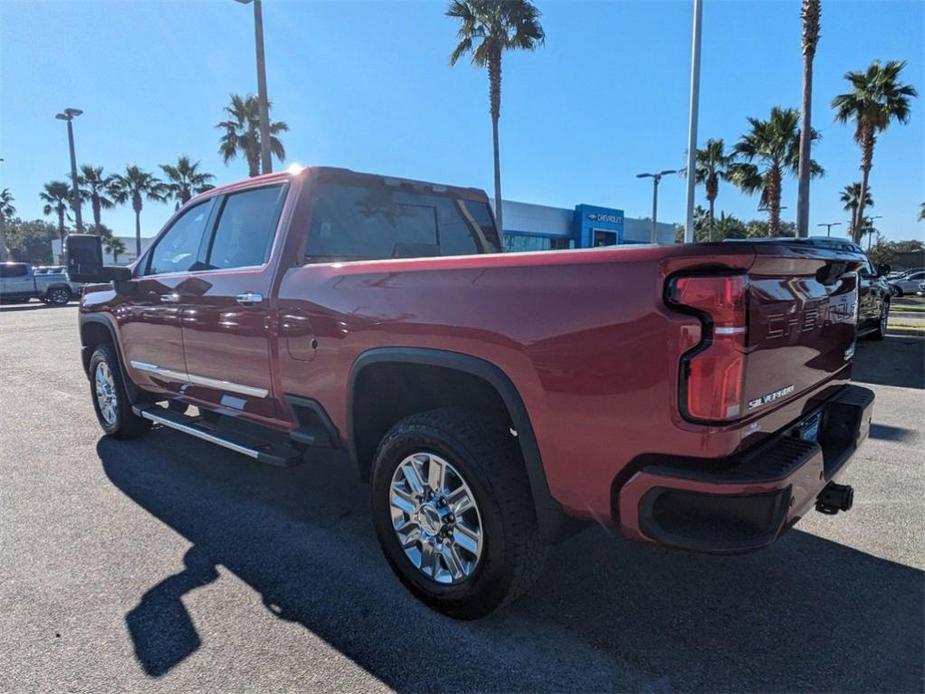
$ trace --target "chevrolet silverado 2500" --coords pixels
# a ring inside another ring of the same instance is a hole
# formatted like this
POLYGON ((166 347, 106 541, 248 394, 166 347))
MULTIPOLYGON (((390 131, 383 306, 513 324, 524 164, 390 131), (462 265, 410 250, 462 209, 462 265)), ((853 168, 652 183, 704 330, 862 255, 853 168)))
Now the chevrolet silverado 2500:
POLYGON ((89 283, 80 302, 80 334, 93 404, 104 433, 117 438, 139 437, 154 423, 190 434, 262 462, 286 466, 301 462, 321 447, 345 450, 371 487, 372 520, 386 558, 403 584, 429 605, 457 618, 477 618, 527 590, 542 569, 546 548, 587 521, 613 525, 632 540, 712 553, 742 552, 767 546, 813 508, 831 514, 851 507, 853 490, 834 481, 868 434, 874 394, 849 382, 857 329, 859 260, 830 249, 781 242, 620 247, 502 255, 488 199, 478 190, 321 168, 258 177, 203 193, 180 209, 131 268, 104 268, 97 236, 71 236, 68 242, 70 276, 89 283))

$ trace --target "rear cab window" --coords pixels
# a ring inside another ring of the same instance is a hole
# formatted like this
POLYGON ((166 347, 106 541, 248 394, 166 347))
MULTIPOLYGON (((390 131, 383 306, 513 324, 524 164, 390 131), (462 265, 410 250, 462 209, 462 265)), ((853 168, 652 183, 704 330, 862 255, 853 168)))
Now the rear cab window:
POLYGON ((402 182, 390 183, 372 177, 322 177, 315 186, 312 196, 312 210, 305 258, 306 262, 320 262, 496 253, 500 252, 500 244, 489 207, 484 201, 465 199, 439 187, 402 182))

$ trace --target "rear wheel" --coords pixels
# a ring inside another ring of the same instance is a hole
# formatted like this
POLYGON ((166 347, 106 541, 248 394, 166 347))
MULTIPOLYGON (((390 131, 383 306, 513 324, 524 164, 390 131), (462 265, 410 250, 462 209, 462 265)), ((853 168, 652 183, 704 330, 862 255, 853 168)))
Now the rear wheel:
POLYGON ((66 305, 71 299, 71 293, 66 287, 56 287, 49 290, 46 294, 46 303, 53 305, 66 305))
POLYGON ((89 370, 92 401, 99 422, 106 434, 122 439, 134 438, 140 436, 150 428, 150 422, 134 414, 122 378, 117 354, 111 344, 102 344, 94 352, 90 361, 89 370))
POLYGON ((883 340, 886 336, 888 324, 889 304, 890 303, 884 302, 881 307, 881 312, 877 328, 872 332, 870 336, 872 340, 883 340))
POLYGON ((372 485, 373 520, 384 554, 402 583, 424 603, 452 617, 466 619, 480 618, 527 591, 541 573, 547 550, 540 538, 525 469, 506 427, 471 410, 448 408, 413 415, 397 423, 384 438, 375 457, 372 485))

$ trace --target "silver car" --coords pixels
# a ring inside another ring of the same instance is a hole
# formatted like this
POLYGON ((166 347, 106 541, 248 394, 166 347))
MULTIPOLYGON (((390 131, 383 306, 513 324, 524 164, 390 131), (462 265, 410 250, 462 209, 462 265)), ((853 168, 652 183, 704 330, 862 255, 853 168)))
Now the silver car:
POLYGON ((905 294, 915 294, 919 289, 920 285, 925 279, 925 270, 920 269, 908 272, 900 277, 889 281, 894 294, 901 297, 905 294))

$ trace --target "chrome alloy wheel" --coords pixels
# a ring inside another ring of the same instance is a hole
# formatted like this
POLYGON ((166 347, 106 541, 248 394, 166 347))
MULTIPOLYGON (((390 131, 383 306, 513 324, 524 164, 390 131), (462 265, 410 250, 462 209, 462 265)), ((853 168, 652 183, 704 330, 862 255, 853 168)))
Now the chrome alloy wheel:
POLYGON ((107 426, 112 426, 116 423, 118 414, 118 401, 113 376, 107 363, 102 360, 97 366, 94 379, 97 402, 101 415, 107 426))
POLYGON ((441 584, 456 584, 471 576, 478 564, 483 546, 482 521, 474 495, 463 477, 450 463, 431 453, 419 452, 406 457, 397 467, 393 475, 390 490, 390 510, 394 530, 402 548, 413 565, 427 577, 441 584))

